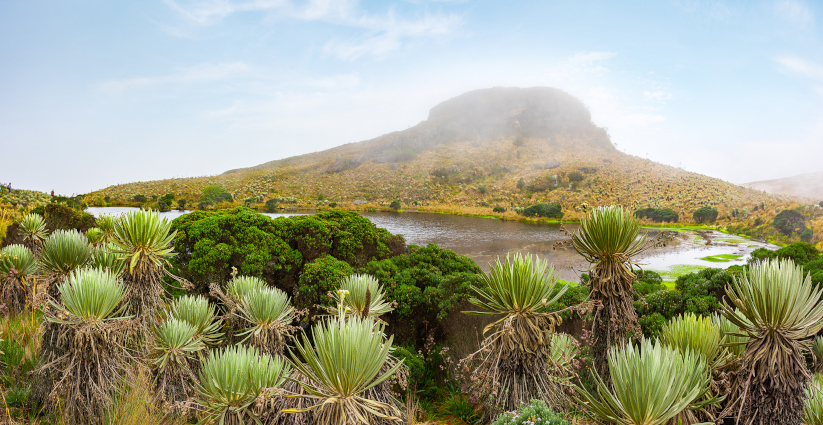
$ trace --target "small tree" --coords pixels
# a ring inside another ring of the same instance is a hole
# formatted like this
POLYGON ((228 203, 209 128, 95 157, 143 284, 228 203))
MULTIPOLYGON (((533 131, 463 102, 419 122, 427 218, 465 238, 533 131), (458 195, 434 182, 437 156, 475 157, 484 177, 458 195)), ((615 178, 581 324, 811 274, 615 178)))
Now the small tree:
POLYGON ((581 182, 584 178, 583 174, 581 172, 577 171, 572 171, 568 176, 569 181, 572 182, 577 183, 581 182))
POLYGON ((394 210, 396 211, 400 209, 401 209, 401 204, 399 200, 394 200, 390 203, 389 207, 394 210))
POLYGON ((148 199, 145 195, 139 194, 141 195, 135 195, 133 198, 135 202, 145 203, 148 199))
POLYGON ((276 212, 278 205, 279 204, 277 199, 273 198, 268 200, 265 203, 265 211, 271 213, 276 212))
POLYGON ((783 210, 773 219, 773 226, 776 228, 782 233, 786 235, 790 235, 793 233, 802 233, 806 230, 805 219, 801 213, 795 210, 783 210))
POLYGON ((184 210, 187 203, 187 200, 185 199, 181 199, 177 201, 179 211, 180 210, 184 210))
POLYGON ((520 190, 522 190, 525 186, 525 182, 523 178, 522 177, 518 180, 517 184, 517 188, 520 190))
POLYGON ((708 206, 705 206, 700 208, 693 213, 693 218, 695 222, 700 223, 710 223, 715 221, 719 213, 716 209, 708 206))

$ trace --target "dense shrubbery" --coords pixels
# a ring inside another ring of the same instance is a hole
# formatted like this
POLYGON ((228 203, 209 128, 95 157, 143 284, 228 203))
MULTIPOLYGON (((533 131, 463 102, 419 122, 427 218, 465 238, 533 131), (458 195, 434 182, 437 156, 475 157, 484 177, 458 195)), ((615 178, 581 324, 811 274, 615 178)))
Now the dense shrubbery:
POLYGON ((679 215, 673 210, 669 208, 661 209, 649 208, 646 208, 635 211, 635 216, 639 218, 646 218, 656 222, 675 222, 679 221, 679 215))
POLYGON ((705 206, 700 208, 693 213, 693 218, 695 222, 700 223, 710 223, 716 221, 718 214, 717 209, 707 206, 705 206))
POLYGON ((802 234, 806 230, 805 219, 801 213, 795 210, 783 210, 774 217, 773 226, 779 230, 782 233, 786 235, 791 235, 794 233, 802 234))
POLYGON ((330 255, 355 267, 364 267, 370 260, 387 258, 406 251, 402 237, 392 235, 384 229, 379 229, 367 219, 354 212, 333 211, 304 216, 271 218, 244 207, 210 212, 196 211, 173 220, 173 227, 178 233, 174 243, 178 255, 173 260, 179 274, 193 282, 200 291, 205 291, 210 283, 228 282, 232 266, 236 268, 241 274, 262 277, 271 285, 290 292, 295 288, 304 265, 324 256, 330 255))
POLYGON ((812 282, 816 285, 823 283, 823 253, 817 250, 814 245, 804 242, 797 242, 774 251, 769 250, 765 248, 759 248, 751 253, 751 263, 768 259, 781 258, 793 260, 797 264, 803 266, 804 270, 811 274, 812 282))
POLYGON ((415 343, 425 340, 428 330, 438 330, 438 323, 450 312, 468 298, 470 285, 477 283, 477 275, 480 271, 479 267, 469 258, 441 248, 434 244, 423 247, 411 245, 408 254, 401 254, 388 259, 371 261, 363 271, 377 278, 386 290, 386 297, 389 302, 396 301, 397 305, 394 311, 384 316, 398 341, 415 343))
POLYGON ((720 300, 725 296, 725 288, 732 280, 732 275, 740 271, 741 267, 736 267, 729 270, 715 269, 706 269, 679 277, 676 281, 676 291, 664 290, 656 273, 647 272, 645 279, 638 280, 635 287, 641 295, 634 303, 644 335, 648 337, 657 336, 665 323, 678 315, 686 313, 693 313, 700 316, 707 316, 717 311, 720 307, 720 300))
POLYGON ((552 411, 546 405, 542 400, 535 400, 530 404, 524 406, 516 412, 505 412, 496 420, 491 425, 571 425, 571 422, 567 420, 561 415, 552 411))
POLYGON ((232 202, 233 198, 231 194, 227 192, 224 188, 218 185, 212 185, 206 187, 203 191, 202 202, 209 204, 216 204, 222 202, 232 202))
POLYGON ((529 217, 537 217, 558 218, 562 218, 564 215, 561 204, 557 203, 547 203, 543 204, 536 204, 526 208, 522 210, 522 215, 529 217))

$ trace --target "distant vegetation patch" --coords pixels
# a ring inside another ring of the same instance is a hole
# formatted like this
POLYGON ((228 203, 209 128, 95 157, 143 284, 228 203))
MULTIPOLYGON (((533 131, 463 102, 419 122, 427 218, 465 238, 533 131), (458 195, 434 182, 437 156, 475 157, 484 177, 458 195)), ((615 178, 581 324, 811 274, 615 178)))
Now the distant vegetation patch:
POLYGON ((639 210, 635 211, 635 216, 639 218, 646 218, 656 222, 679 222, 679 215, 675 211, 670 208, 659 209, 653 208, 644 208, 639 210))
POLYGON ((522 212, 522 215, 529 217, 562 218, 564 215, 561 204, 557 203, 547 203, 543 204, 536 204, 524 209, 522 212))
POLYGON ((720 254, 716 255, 699 258, 704 261, 712 262, 725 263, 738 259, 742 257, 742 255, 732 254, 720 254))

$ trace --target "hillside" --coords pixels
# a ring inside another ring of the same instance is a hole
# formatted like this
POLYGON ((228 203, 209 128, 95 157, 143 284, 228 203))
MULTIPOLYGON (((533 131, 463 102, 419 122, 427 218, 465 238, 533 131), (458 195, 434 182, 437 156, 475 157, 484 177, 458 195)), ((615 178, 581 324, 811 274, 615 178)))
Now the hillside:
POLYGON ((351 209, 386 208, 391 201, 400 200, 404 209, 499 216, 516 219, 521 217, 511 210, 542 202, 562 203, 565 219, 575 220, 582 215, 581 204, 598 205, 638 201, 641 207, 671 208, 679 214, 681 222, 689 222, 694 211, 701 206, 714 206, 719 212, 718 220, 751 226, 767 223, 779 209, 801 205, 795 198, 765 193, 619 152, 613 146, 606 131, 592 123, 590 113, 582 102, 561 90, 549 88, 493 88, 473 91, 443 102, 431 109, 428 119, 409 129, 323 151, 269 162, 248 168, 232 170, 216 176, 141 182, 109 187, 87 195, 86 201, 95 206, 106 203, 127 204, 137 195, 158 196, 171 193, 196 205, 208 185, 220 185, 233 195, 234 201, 262 207, 263 202, 276 198, 281 205, 351 209), (494 205, 506 208, 506 213, 492 213, 494 205))
POLYGON ((761 190, 769 193, 794 196, 798 197, 809 198, 815 201, 823 201, 823 172, 808 173, 786 178, 753 182, 744 184, 741 186, 757 190, 761 190))

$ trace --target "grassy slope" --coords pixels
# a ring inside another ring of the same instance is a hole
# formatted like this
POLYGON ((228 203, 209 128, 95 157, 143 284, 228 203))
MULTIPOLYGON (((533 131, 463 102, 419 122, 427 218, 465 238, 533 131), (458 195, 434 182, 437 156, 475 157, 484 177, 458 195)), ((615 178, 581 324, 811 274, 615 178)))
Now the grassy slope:
MULTIPOLYGON (((429 119, 410 129, 384 135, 374 139, 228 172, 215 176, 132 183, 105 188, 89 194, 85 200, 91 205, 104 205, 107 196, 114 205, 137 205, 132 202, 135 195, 160 196, 170 193, 187 200, 192 207, 198 203, 206 186, 218 184, 232 193, 237 204, 249 199, 257 206, 274 197, 293 198, 289 206, 323 208, 334 202, 341 209, 387 208, 391 200, 401 200, 404 209, 412 209, 510 219, 523 219, 511 209, 548 201, 562 203, 565 220, 578 220, 582 215, 580 205, 631 204, 637 201, 639 207, 673 208, 680 216, 680 225, 690 225, 693 211, 706 204, 718 208, 720 225, 738 224, 753 229, 758 216, 766 227, 780 209, 799 206, 802 200, 744 188, 713 178, 689 172, 618 152, 609 141, 606 132, 593 124, 584 105, 569 95, 557 90, 544 88, 514 89, 495 88, 474 91, 444 102, 432 109, 429 119), (582 172, 584 179, 571 189, 569 176, 573 172, 582 172), (492 208, 497 205, 507 208, 506 213, 493 213, 492 208), (556 160, 561 165, 547 170, 545 165, 556 160), (735 208, 744 213, 727 218, 735 208), (517 183, 522 178, 526 188, 518 189, 517 183)), ((822 219, 811 224, 817 233, 823 226, 822 219)))

